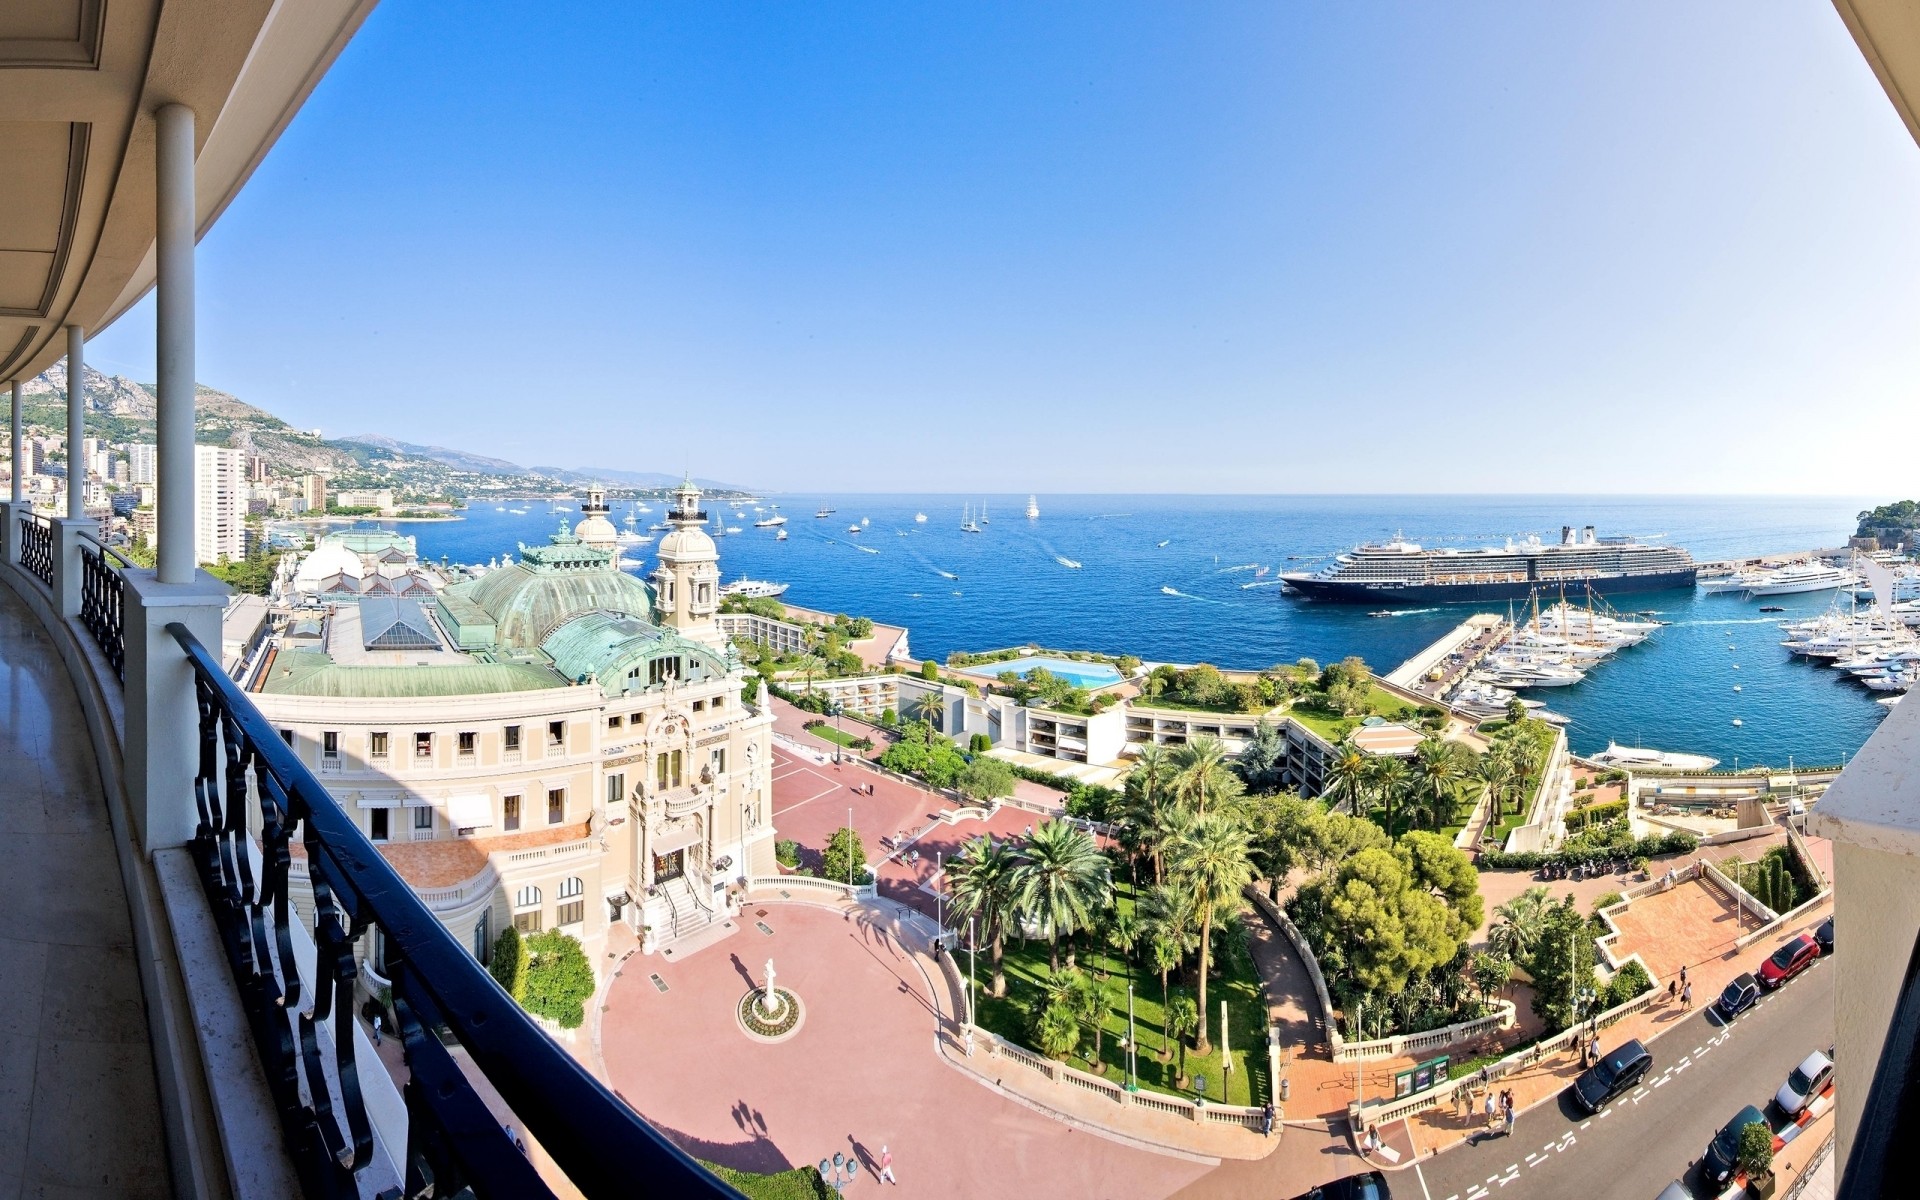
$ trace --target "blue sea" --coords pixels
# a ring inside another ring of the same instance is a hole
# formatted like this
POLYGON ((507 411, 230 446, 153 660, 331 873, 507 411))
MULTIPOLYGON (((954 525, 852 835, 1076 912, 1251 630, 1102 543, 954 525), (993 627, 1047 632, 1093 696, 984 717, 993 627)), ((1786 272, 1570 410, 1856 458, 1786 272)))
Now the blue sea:
MULTIPOLYGON (((1026 495, 786 495, 765 498, 788 516, 789 541, 752 526, 753 509, 708 505, 743 533, 718 539, 724 574, 787 581, 789 602, 906 626, 920 657, 1022 644, 1131 653, 1146 659, 1257 668, 1306 656, 1325 662, 1356 653, 1384 673, 1482 606, 1444 606, 1372 619, 1364 607, 1310 605, 1285 596, 1273 582, 1281 570, 1306 570, 1356 543, 1399 535, 1423 544, 1474 547, 1532 533, 1555 539, 1563 523, 1666 541, 1703 560, 1843 545, 1859 511, 1885 499, 1820 497, 1040 496, 1038 520, 1023 517, 1026 495), (989 520, 979 535, 961 532, 962 506, 985 503, 989 520), (812 515, 824 502, 838 510, 830 519, 812 515)), ((1884 714, 1868 692, 1827 669, 1788 658, 1775 622, 1828 607, 1830 594, 1778 597, 1783 616, 1759 614, 1757 601, 1665 591, 1615 598, 1617 607, 1657 611, 1668 627, 1597 668, 1580 685, 1532 693, 1574 720, 1568 734, 1576 751, 1597 751, 1610 740, 1709 754, 1726 763, 1836 763, 1855 752, 1884 714)), ((546 503, 528 502, 525 516, 478 506, 458 523, 400 525, 417 538, 422 556, 478 563, 547 537, 562 519, 546 503)))

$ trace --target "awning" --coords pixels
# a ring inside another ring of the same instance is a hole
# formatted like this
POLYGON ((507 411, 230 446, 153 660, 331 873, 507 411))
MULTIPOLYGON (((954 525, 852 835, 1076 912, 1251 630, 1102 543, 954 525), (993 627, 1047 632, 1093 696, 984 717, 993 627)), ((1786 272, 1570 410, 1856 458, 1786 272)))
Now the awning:
POLYGON ((475 828, 490 827, 494 823, 493 808, 490 798, 486 794, 454 795, 447 800, 448 823, 457 828, 475 828))
POLYGON ((696 845, 703 839, 697 824, 689 824, 662 832, 650 833, 648 852, 658 857, 696 845))

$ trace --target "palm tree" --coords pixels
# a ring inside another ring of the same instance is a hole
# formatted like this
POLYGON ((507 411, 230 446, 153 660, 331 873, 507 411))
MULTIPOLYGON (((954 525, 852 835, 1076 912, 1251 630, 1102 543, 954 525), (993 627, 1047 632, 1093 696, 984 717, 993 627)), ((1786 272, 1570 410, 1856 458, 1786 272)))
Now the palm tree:
POLYGON ((1395 831, 1395 805, 1406 793, 1409 773, 1405 762, 1399 758, 1383 757, 1374 759, 1368 770, 1368 774, 1384 807, 1383 826, 1391 836, 1395 831))
POLYGON ((1151 859, 1155 883, 1164 879, 1164 849, 1183 822, 1178 800, 1171 787, 1174 772, 1167 753, 1158 746, 1148 746, 1142 750, 1139 763, 1127 780, 1127 816, 1130 838, 1137 850, 1151 859))
POLYGON ((1198 1027, 1203 1027, 1202 1010, 1192 997, 1184 994, 1175 997, 1163 1007, 1163 1040, 1179 1046, 1179 1063, 1177 1069, 1176 1086, 1184 1087, 1186 1083, 1185 1061, 1186 1045, 1184 1038, 1198 1027))
POLYGON ((1529 962, 1543 934, 1550 905, 1549 890, 1543 886, 1534 886, 1494 910, 1494 915, 1499 920, 1489 928, 1489 945, 1494 952, 1517 964, 1529 962))
POLYGON ((1327 767, 1325 793, 1335 808, 1344 803, 1354 815, 1361 815, 1372 760, 1354 744, 1347 742, 1341 745, 1335 757, 1327 767))
POLYGON ((1423 738, 1415 749, 1413 775, 1425 805, 1427 821, 1431 829, 1437 831, 1451 820, 1455 800, 1453 788, 1462 773, 1458 750, 1455 744, 1438 737, 1423 738))
POLYGON ((1062 1061, 1068 1058, 1078 1046, 1081 1038, 1081 1028, 1073 1010, 1065 1004, 1048 1004, 1040 1010, 1033 1029, 1036 1046, 1047 1056, 1062 1061))
POLYGON ((1141 923, 1135 910, 1116 907, 1111 912, 1110 918, 1105 924, 1106 937, 1110 946, 1119 952, 1124 968, 1130 972, 1133 950, 1141 939, 1141 923))
POLYGON ((958 917, 974 917, 980 922, 980 932, 989 939, 992 976, 990 995, 997 998, 1006 995, 1006 979, 1003 967, 1004 937, 1016 913, 1015 893, 1020 857, 1010 843, 997 842, 989 835, 970 839, 946 865, 950 910, 958 917))
POLYGON ((1220 803, 1244 787, 1228 765, 1228 755, 1222 742, 1214 736, 1198 735, 1173 753, 1172 762, 1177 772, 1173 782, 1174 790, 1188 809, 1199 815, 1205 815, 1210 800, 1220 803))
POLYGON ((1096 1074, 1103 1074, 1105 1067, 1102 1061, 1103 1026, 1110 1007, 1110 999, 1106 989, 1100 982, 1084 971, 1075 971, 1068 998, 1069 1005, 1082 1026, 1092 1028, 1094 1041, 1092 1053, 1088 1060, 1090 1069, 1096 1074))
MULTIPOLYGON (((1162 986, 1163 1011, 1168 1003, 1169 975, 1197 945, 1197 922, 1189 894, 1170 884, 1159 884, 1147 891, 1140 899, 1141 935, 1146 940, 1149 964, 1159 975, 1162 986)), ((1166 1061, 1166 1049, 1163 1043, 1162 1062, 1166 1061)))
POLYGON ((1513 768, 1507 757, 1495 750, 1491 749, 1476 758, 1473 767, 1473 774, 1485 787, 1492 799, 1491 816, 1496 819, 1504 814, 1505 797, 1514 777, 1513 768))
POLYGON ((1050 966, 1059 969, 1059 938, 1087 927, 1095 910, 1111 902, 1109 863, 1089 834, 1067 821, 1047 821, 1036 828, 1014 873, 1014 906, 1024 919, 1040 924, 1047 932, 1050 943, 1050 966))
POLYGON ((1200 923, 1198 1001, 1200 1008, 1196 1048, 1203 1055, 1210 1052, 1206 1006, 1211 934, 1214 920, 1223 907, 1232 906, 1242 889, 1252 881, 1254 873, 1243 828, 1223 814, 1212 814, 1196 820, 1177 849, 1170 867, 1176 886, 1190 895, 1200 923))

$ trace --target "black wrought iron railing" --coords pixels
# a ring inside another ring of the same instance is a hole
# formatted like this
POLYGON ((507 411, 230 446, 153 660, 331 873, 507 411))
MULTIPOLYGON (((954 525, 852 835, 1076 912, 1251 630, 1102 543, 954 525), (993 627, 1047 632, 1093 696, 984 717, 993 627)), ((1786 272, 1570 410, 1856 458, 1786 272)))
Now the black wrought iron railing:
POLYGON ((405 1196, 552 1196, 450 1056, 443 1040, 455 1038, 572 1184, 587 1196, 734 1197, 736 1193, 654 1130, 536 1026, 425 906, 183 624, 167 629, 183 648, 196 674, 199 724, 198 829, 191 850, 218 924, 285 1134, 285 1144, 309 1197, 354 1197, 356 1173, 368 1165, 373 1145, 352 1034, 356 942, 371 925, 382 930, 396 1026, 407 1058, 405 1196), (304 979, 297 964, 288 883, 295 839, 303 849, 313 900, 314 977, 304 979), (330 1073, 316 1022, 328 1018, 335 1034, 330 1073))
POLYGON ((20 516, 21 534, 20 565, 50 588, 53 586, 53 541, 51 524, 46 519, 33 514, 20 516))
POLYGON ((1911 1149, 1920 1137, 1920 941, 1915 942, 1857 1128, 1838 1182, 1837 1200, 1868 1200, 1913 1194, 1906 1190, 1913 1186, 1911 1149))
POLYGON ((80 620, 93 637, 119 680, 125 682, 124 578, 120 569, 133 564, 115 552, 96 543, 81 545, 82 578, 80 620))

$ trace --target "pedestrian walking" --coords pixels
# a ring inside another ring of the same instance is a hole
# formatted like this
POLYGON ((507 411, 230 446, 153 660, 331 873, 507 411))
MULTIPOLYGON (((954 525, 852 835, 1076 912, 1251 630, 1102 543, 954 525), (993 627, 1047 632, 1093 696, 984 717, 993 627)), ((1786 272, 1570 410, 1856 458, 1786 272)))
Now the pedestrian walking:
POLYGON ((1678 991, 1678 983, 1677 979, 1669 979, 1668 997, 1670 1002, 1677 999, 1678 991))
POLYGON ((1683 986, 1681 993, 1683 1011, 1691 1010, 1692 994, 1691 984, 1689 983, 1683 986))
POLYGON ((879 1179, 897 1186, 897 1181, 895 1177, 892 1165, 893 1160, 890 1151, 887 1146, 883 1144, 879 1160, 880 1168, 878 1174, 879 1179))
POLYGON ((1488 1129, 1493 1130, 1495 1123, 1495 1117, 1498 1110, 1498 1101, 1495 1092, 1489 1090, 1486 1096, 1484 1104, 1485 1116, 1488 1129))
POLYGON ((1275 1108, 1270 1100, 1263 1107, 1263 1136, 1271 1136, 1275 1118, 1275 1108))
POLYGON ((376 1013, 373 1017, 371 1022, 372 1038, 376 1047, 380 1046, 382 1042, 382 1031, 383 1019, 381 1015, 376 1013))
POLYGON ((1686 965, 1682 964, 1679 975, 1679 979, 1683 988, 1688 986, 1689 982, 1688 969, 1686 965))
POLYGON ((1506 1132, 1511 1135, 1514 1121, 1514 1102, 1511 1088, 1502 1092, 1501 1104, 1506 1132))

